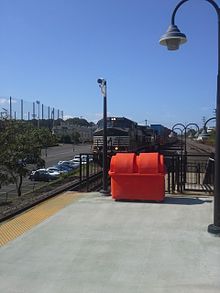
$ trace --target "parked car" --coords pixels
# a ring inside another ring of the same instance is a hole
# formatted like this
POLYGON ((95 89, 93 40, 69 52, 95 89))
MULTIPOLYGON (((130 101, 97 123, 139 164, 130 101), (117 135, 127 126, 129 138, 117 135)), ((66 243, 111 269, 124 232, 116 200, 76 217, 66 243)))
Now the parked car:
POLYGON ((58 166, 58 164, 54 166, 56 168, 61 171, 64 171, 65 173, 70 172, 74 169, 66 165, 60 164, 58 166))
POLYGON ((78 167, 80 165, 77 163, 75 163, 71 161, 59 161, 58 164, 59 165, 67 166, 71 168, 72 169, 74 169, 78 167))
POLYGON ((39 170, 32 171, 29 177, 30 180, 39 181, 47 181, 54 180, 58 179, 58 178, 60 174, 54 172, 50 172, 45 169, 37 169, 39 170))
MULTIPOLYGON (((75 164, 78 164, 76 163, 80 164, 80 155, 75 155, 73 159, 71 160, 69 160, 75 164)), ((87 155, 81 155, 81 160, 82 164, 86 164, 87 162, 87 155)), ((92 155, 88 155, 89 157, 89 162, 93 161, 93 159, 92 155)))
POLYGON ((57 170, 48 168, 46 169, 50 174, 51 175, 59 177, 61 173, 59 170, 57 170))
POLYGON ((55 166, 51 166, 53 167, 49 167, 48 166, 47 171, 52 172, 58 172, 60 174, 69 172, 65 170, 62 170, 59 168, 55 166))

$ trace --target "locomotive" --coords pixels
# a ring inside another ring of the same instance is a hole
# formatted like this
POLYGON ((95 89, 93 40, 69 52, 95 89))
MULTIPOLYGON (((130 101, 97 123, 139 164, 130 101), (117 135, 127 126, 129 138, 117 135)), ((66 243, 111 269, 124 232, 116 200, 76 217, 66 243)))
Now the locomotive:
MULTIPOLYGON (((158 147, 167 142, 171 130, 159 124, 149 126, 145 125, 138 125, 138 123, 124 117, 107 117, 107 150, 108 154, 112 155, 118 152, 148 152, 157 151, 158 147)), ((97 128, 93 135, 93 153, 96 154, 102 153, 103 145, 103 120, 100 120, 97 124, 97 128)))

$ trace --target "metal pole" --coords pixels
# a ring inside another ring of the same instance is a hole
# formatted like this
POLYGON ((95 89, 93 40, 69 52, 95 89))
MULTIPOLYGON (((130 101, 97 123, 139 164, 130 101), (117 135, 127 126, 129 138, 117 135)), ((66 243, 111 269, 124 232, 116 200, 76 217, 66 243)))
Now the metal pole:
POLYGON ((40 101, 37 100, 36 102, 38 106, 38 129, 40 126, 40 101))
POLYGON ((105 95, 103 98, 103 188, 102 193, 105 194, 107 190, 108 193, 107 186, 108 186, 107 183, 108 174, 107 165, 107 98, 105 95))
POLYGON ((51 113, 52 117, 52 127, 54 127, 54 121, 55 116, 54 112, 55 114, 55 109, 53 108, 51 113))
POLYGON ((21 120, 23 120, 23 99, 21 99, 21 120))
POLYGON ((48 106, 48 120, 50 120, 51 119, 50 114, 50 106, 48 106))
POLYGON ((108 167, 107 148, 107 84, 106 80, 102 79, 98 79, 98 84, 99 82, 101 90, 103 97, 103 156, 102 160, 103 166, 103 188, 100 192, 104 195, 106 196, 110 195, 108 188, 108 167))
POLYGON ((220 10, 219 7, 217 11, 218 17, 218 64, 217 85, 217 103, 216 112, 216 132, 215 153, 215 172, 214 191, 214 223, 209 225, 208 228, 208 232, 215 234, 220 234, 220 176, 220 132, 220 80, 220 10))
POLYGON ((10 121, 12 118, 12 99, 10 95, 9 101, 10 115, 10 121))
MULTIPOLYGON (((219 178, 220 174, 220 123, 220 9, 216 2, 213 0, 205 0, 208 2, 215 8, 218 18, 218 64, 217 83, 217 87, 216 110, 216 131, 215 154, 215 171, 214 194, 214 223, 209 225, 208 228, 208 232, 220 235, 220 182, 219 178)), ((171 25, 175 24, 175 16, 177 11, 184 3, 190 1, 188 0, 182 0, 177 5, 174 10, 171 19, 171 25)))
POLYGON ((33 102, 33 113, 32 116, 34 120, 36 118, 35 111, 35 102, 33 102))

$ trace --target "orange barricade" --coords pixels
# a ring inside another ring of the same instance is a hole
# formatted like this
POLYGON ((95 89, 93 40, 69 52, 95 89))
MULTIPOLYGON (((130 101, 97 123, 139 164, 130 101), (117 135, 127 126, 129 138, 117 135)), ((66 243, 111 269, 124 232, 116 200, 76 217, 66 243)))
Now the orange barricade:
POLYGON ((142 153, 138 155, 131 153, 117 153, 111 160, 109 175, 111 176, 111 189, 112 197, 117 200, 123 199, 126 200, 144 200, 163 201, 165 194, 165 171, 164 158, 162 154, 156 153, 142 153))

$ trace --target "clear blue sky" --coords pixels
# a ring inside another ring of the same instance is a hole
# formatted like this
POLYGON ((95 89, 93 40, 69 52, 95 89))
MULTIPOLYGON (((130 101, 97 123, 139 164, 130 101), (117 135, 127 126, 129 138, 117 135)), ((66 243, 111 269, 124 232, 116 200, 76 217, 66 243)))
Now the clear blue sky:
POLYGON ((64 115, 70 115, 76 117, 82 116, 89 121, 97 121, 102 115, 102 99, 96 79, 103 76, 108 82, 108 116, 124 116, 138 122, 159 123, 169 127, 178 122, 186 123, 195 122, 201 126, 203 115, 207 119, 213 116, 213 110, 216 106, 217 44, 217 19, 216 12, 210 4, 203 0, 191 0, 178 11, 176 18, 176 23, 183 33, 187 35, 188 41, 179 51, 171 52, 159 45, 159 39, 166 31, 170 22, 171 13, 178 1, 174 0, 0 0, 0 99, 10 96, 32 102, 38 99, 44 104, 64 111, 64 115))

